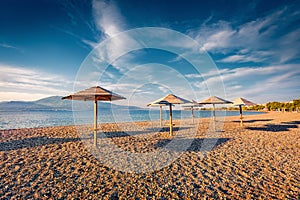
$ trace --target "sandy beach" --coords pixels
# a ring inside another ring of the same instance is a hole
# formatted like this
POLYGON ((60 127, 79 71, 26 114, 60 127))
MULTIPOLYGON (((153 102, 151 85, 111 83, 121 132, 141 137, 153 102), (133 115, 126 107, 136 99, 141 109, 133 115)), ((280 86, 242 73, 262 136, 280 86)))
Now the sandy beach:
MULTIPOLYGON (((91 154, 87 141, 91 140, 93 134, 79 135, 76 128, 72 126, 26 129, 4 130, 0 131, 0 199, 203 199, 207 198, 222 199, 300 199, 300 113, 285 113, 271 112, 265 114, 244 116, 244 126, 240 128, 239 117, 226 117, 223 128, 219 127, 216 134, 207 134, 211 128, 209 126, 209 119, 199 119, 199 126, 195 129, 184 128, 182 132, 176 131, 179 121, 175 121, 175 133, 181 137, 190 139, 189 147, 176 154, 178 158, 165 164, 162 168, 155 170, 141 171, 137 173, 117 169, 127 163, 106 163, 91 154), (215 142, 212 149, 202 148, 207 138, 215 142)), ((152 122, 136 122, 134 126, 143 127, 134 134, 126 134, 119 130, 117 124, 102 124, 101 129, 106 133, 106 138, 99 138, 99 145, 104 148, 107 140, 126 152, 138 153, 142 155, 159 150, 162 156, 157 156, 157 162, 161 163, 175 154, 164 155, 163 147, 172 141, 172 137, 168 136, 168 128, 154 131, 152 122)), ((113 156, 118 156, 118 153, 104 155, 107 160, 114 160, 113 156)), ((133 125, 127 123, 122 127, 128 127, 128 132, 133 125)), ((147 162, 146 158, 132 163, 147 162)))

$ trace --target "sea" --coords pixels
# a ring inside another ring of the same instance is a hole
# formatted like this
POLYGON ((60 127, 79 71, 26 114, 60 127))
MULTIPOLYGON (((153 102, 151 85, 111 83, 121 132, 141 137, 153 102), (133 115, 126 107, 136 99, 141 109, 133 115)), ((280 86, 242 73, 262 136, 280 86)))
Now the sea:
MULTIPOLYGON (((60 126, 72 125, 91 124, 93 123, 93 111, 58 111, 52 110, 50 111, 30 111, 0 112, 0 130, 23 128, 35 128, 39 127, 60 126)), ((133 109, 129 110, 118 110, 104 109, 98 111, 98 123, 121 122, 130 122, 155 120, 159 120, 160 117, 159 110, 151 109, 141 109, 137 110, 133 109)), ((192 118, 191 110, 173 110, 173 119, 185 119, 192 118)), ((194 113, 195 118, 207 118, 212 116, 212 111, 208 110, 195 110, 194 113)), ((234 111, 216 111, 216 116, 238 116, 240 112, 234 111)), ((169 110, 163 110, 162 117, 165 121, 169 119, 169 110)), ((244 111, 242 115, 248 115, 259 114, 262 112, 250 112, 244 111)))

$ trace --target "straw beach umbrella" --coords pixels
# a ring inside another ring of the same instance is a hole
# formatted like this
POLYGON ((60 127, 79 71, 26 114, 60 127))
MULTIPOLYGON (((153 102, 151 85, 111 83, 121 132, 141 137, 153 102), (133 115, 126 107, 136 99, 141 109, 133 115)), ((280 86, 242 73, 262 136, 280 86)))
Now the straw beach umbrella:
POLYGON ((232 104, 233 102, 226 100, 223 99, 219 97, 213 96, 211 97, 210 97, 207 99, 200 102, 198 103, 201 104, 212 104, 213 106, 213 115, 214 121, 216 116, 215 111, 215 104, 232 104))
POLYGON ((73 100, 90 101, 94 101, 94 145, 96 148, 97 144, 97 127, 98 107, 98 101, 110 101, 117 100, 126 99, 126 98, 122 96, 105 89, 99 86, 95 86, 75 93, 61 98, 64 99, 73 100))
POLYGON ((234 106, 239 106, 240 116, 240 125, 243 126, 242 110, 242 106, 251 106, 256 105, 256 104, 250 101, 243 98, 236 98, 238 99, 234 100, 234 106))
POLYGON ((172 137, 173 133, 173 129, 172 114, 172 105, 175 104, 180 104, 189 103, 191 102, 187 100, 177 96, 173 94, 170 94, 166 95, 166 96, 159 99, 151 103, 166 105, 169 105, 170 113, 170 134, 172 137))
POLYGON ((184 107, 191 108, 192 116, 192 121, 194 124, 194 108, 197 107, 195 108, 200 107, 202 107, 202 105, 193 100, 192 101, 191 103, 188 103, 181 106, 184 107))
POLYGON ((160 102, 155 101, 153 102, 148 104, 147 106, 155 106, 160 107, 160 126, 162 126, 162 107, 164 106, 168 106, 168 104, 158 103, 160 102))

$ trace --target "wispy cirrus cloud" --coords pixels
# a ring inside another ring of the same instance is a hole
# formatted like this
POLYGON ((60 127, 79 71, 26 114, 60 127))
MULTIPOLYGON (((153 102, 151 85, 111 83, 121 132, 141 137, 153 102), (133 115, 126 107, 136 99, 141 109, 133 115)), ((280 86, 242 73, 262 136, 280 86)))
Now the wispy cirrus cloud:
POLYGON ((123 18, 118 9, 118 8, 113 1, 107 1, 93 0, 92 5, 94 18, 95 20, 95 24, 97 25, 98 29, 102 31, 107 37, 111 37, 120 32, 124 29, 121 27, 125 25, 124 24, 123 18))
POLYGON ((117 37, 113 37, 120 33, 126 30, 126 23, 117 6, 115 1, 110 1, 92 0, 92 10, 94 21, 98 30, 103 33, 103 37, 97 42, 92 42, 87 40, 83 41, 85 42, 94 48, 95 62, 99 62, 104 61, 108 63, 116 62, 114 66, 118 71, 123 71, 127 69, 127 64, 130 66, 134 65, 131 60, 130 55, 125 58, 120 58, 124 52, 130 51, 132 46, 137 46, 137 41, 133 38, 127 35, 122 35, 117 37), (113 40, 106 45, 102 46, 104 48, 97 48, 100 43, 105 41, 105 39, 111 39, 113 40))
MULTIPOLYGON (((287 64, 283 65, 279 65, 262 67, 243 67, 231 69, 228 68, 217 71, 214 70, 204 74, 202 74, 202 77, 209 77, 204 81, 197 81, 200 75, 196 74, 192 74, 186 75, 187 78, 192 80, 195 90, 205 91, 206 87, 208 83, 213 86, 216 81, 216 77, 220 76, 223 80, 227 96, 232 99, 239 97, 244 97, 254 99, 259 103, 263 103, 269 101, 299 98, 298 93, 295 93, 295 91, 300 91, 299 84, 300 86, 300 67, 296 64, 287 64), (288 96, 281 95, 283 94, 288 96)), ((204 96, 199 93, 199 96, 204 96)))
POLYGON ((268 57, 273 55, 273 52, 271 51, 253 51, 250 53, 247 51, 240 51, 238 54, 232 55, 224 58, 220 60, 218 60, 218 62, 229 63, 234 63, 232 62, 238 63, 251 62, 255 62, 257 63, 266 61, 268 57))
POLYGON ((213 53, 224 53, 226 57, 218 61, 222 62, 262 62, 266 61, 270 63, 284 63, 291 60, 300 54, 299 49, 294 47, 300 46, 300 28, 291 26, 296 21, 300 19, 300 13, 294 10, 290 7, 285 7, 283 8, 263 17, 257 18, 257 19, 239 24, 221 20, 212 24, 203 24, 197 29, 189 32, 189 34, 202 44, 203 48, 213 53), (232 55, 232 53, 237 53, 236 55, 232 55))
POLYGON ((20 48, 16 46, 5 43, 0 43, 0 49, 2 47, 3 48, 15 50, 19 52, 23 52, 24 51, 20 48))
POLYGON ((55 75, 43 72, 36 70, 23 68, 19 67, 0 64, 0 84, 1 90, 0 92, 1 96, 0 101, 17 100, 35 100, 46 96, 57 95, 65 95, 71 91, 72 87, 72 82, 64 77, 59 75, 55 75))
POLYGON ((12 49, 19 49, 17 47, 3 43, 0 43, 0 47, 12 49))

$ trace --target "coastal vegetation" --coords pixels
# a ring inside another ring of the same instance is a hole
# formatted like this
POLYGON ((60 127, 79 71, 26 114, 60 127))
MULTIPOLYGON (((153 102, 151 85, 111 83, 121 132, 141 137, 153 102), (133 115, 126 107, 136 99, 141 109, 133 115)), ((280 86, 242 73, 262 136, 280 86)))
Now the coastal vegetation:
POLYGON ((269 110, 276 111, 300 111, 300 99, 296 99, 291 102, 286 102, 288 103, 282 102, 270 102, 266 104, 266 108, 269 110))
MULTIPOLYGON (((291 112, 295 111, 300 112, 300 99, 294 99, 293 101, 289 102, 276 102, 278 101, 271 102, 266 103, 268 104, 261 105, 263 104, 259 104, 252 106, 246 106, 242 108, 245 110, 251 110, 258 111, 262 110, 275 111, 280 111, 291 112)), ((230 110, 239 110, 239 108, 237 107, 231 107, 227 109, 230 110)))

